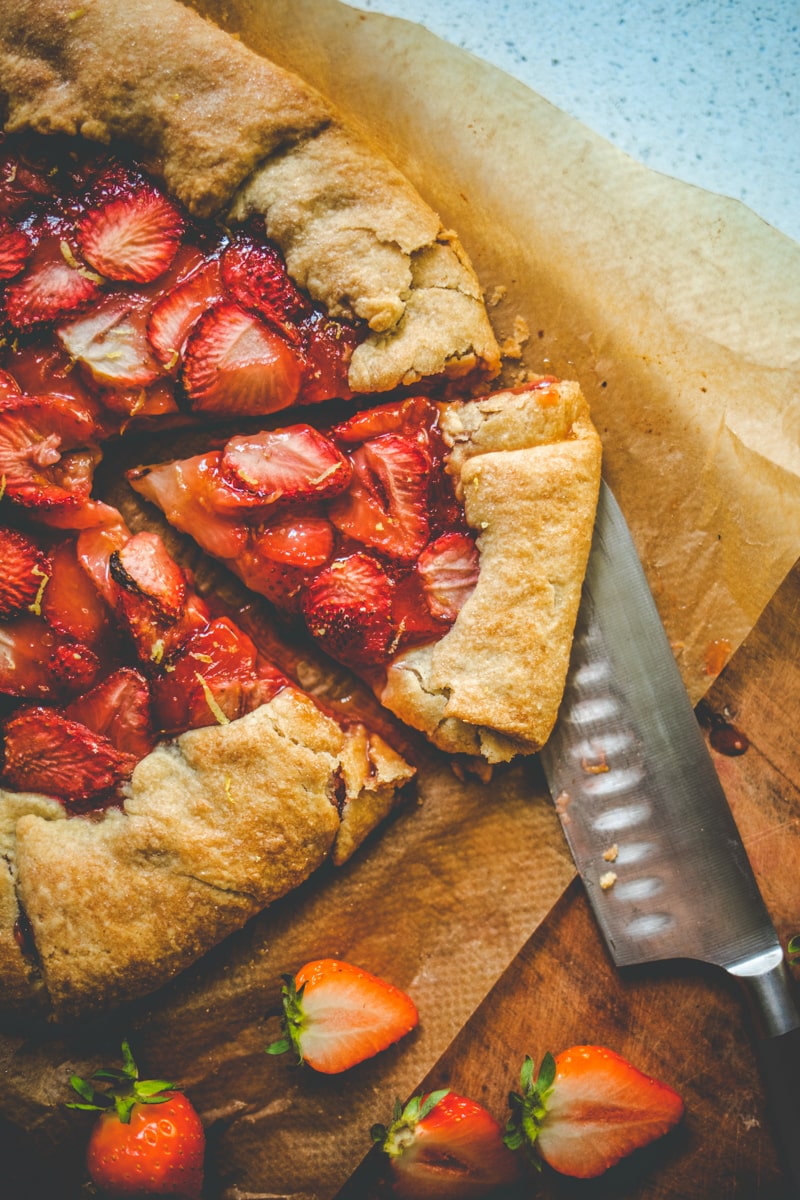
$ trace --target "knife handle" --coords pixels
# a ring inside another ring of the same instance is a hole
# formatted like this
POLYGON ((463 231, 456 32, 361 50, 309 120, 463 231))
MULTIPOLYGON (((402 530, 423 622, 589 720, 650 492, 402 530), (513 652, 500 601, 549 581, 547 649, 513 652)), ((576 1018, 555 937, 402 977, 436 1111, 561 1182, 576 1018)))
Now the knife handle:
POLYGON ((739 977, 753 1009, 757 1024, 756 1049, 764 1085, 771 1125, 787 1184, 786 1200, 800 1200, 800 1016, 793 996, 791 981, 785 962, 781 960, 777 965, 760 974, 739 977))

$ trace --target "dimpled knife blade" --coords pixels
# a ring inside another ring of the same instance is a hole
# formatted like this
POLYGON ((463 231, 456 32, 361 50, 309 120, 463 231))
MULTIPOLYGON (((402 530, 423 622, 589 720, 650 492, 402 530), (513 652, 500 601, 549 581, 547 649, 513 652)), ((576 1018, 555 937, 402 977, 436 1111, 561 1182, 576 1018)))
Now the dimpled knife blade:
MULTIPOLYGON (((619 967, 668 959, 694 959, 720 966, 743 983, 759 1019, 765 1076, 777 1113, 777 1134, 785 1150, 800 1142, 800 1018, 791 990, 781 945, 758 888, 748 858, 692 708, 622 513, 608 487, 603 483, 564 697, 554 732, 539 756, 565 834, 611 956, 619 967)), ((788 1169, 796 1174, 792 1195, 800 1194, 800 1164, 788 1169)))

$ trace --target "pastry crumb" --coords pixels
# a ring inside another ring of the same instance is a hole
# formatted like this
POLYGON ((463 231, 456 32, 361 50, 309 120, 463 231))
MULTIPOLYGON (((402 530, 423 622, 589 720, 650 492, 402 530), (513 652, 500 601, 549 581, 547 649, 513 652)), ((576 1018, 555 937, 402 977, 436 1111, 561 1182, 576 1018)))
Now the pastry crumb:
POLYGON ((619 850, 618 845, 615 843, 603 852, 603 859, 608 862, 615 862, 618 856, 619 850))
POLYGON ((501 352, 504 358, 521 359, 523 348, 530 337, 529 327, 524 318, 519 315, 514 319, 512 333, 501 343, 501 352))
POLYGON ((617 880, 617 873, 610 871, 605 873, 600 877, 599 882, 601 889, 605 891, 613 887, 617 880))
POLYGON ((491 293, 486 296, 486 305, 492 308, 497 306, 505 296, 507 292, 507 289, 505 285, 498 285, 493 288, 491 293))

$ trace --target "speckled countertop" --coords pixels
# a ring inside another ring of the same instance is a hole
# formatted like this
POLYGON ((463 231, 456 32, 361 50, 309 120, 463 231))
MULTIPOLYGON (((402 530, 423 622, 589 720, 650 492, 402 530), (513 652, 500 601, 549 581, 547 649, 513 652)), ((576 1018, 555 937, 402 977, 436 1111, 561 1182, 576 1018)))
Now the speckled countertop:
POLYGON ((686 0, 670 4, 651 0, 501 0, 348 0, 354 7, 407 18, 500 67, 640 161, 660 171, 721 194, 740 199, 771 224, 800 242, 800 8, 796 0, 686 0))

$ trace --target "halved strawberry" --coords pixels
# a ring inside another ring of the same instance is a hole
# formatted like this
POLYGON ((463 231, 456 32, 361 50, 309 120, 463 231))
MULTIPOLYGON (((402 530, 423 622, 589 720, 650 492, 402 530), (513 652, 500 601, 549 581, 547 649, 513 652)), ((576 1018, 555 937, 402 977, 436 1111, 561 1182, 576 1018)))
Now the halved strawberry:
POLYGON ((297 326, 300 319, 310 312, 311 306, 307 298, 298 290, 288 274, 279 251, 273 245, 254 238, 244 231, 237 231, 222 255, 222 279, 232 299, 245 308, 254 311, 276 326, 291 340, 299 341, 297 326))
POLYGON ((172 526, 194 536, 204 549, 218 558, 234 559, 243 551, 248 539, 248 529, 237 516, 237 510, 248 506, 246 497, 221 482, 218 468, 221 452, 214 451, 193 458, 133 469, 127 473, 127 479, 137 492, 160 508, 172 526))
POLYGON ((32 247, 30 239, 24 230, 11 225, 7 220, 0 218, 0 280, 11 279, 20 272, 25 265, 31 253, 32 247))
POLYGON ((65 710, 65 717, 78 722, 108 739, 118 751, 142 758, 153 748, 155 737, 153 733, 150 688, 143 676, 131 668, 123 667, 110 674, 91 690, 72 701, 65 710))
POLYGON ((327 437, 304 423, 280 429, 233 437, 225 445, 219 463, 220 476, 234 488, 263 505, 271 505, 280 500, 301 501, 329 498, 340 493, 348 486, 352 473, 352 465, 327 437))
POLYGON ((27 699, 44 701, 60 699, 60 686, 49 667, 50 658, 61 641, 60 636, 39 617, 29 614, 25 614, 0 624, 0 693, 27 699))
POLYGON ((156 678, 152 684, 155 718, 159 728, 168 733, 226 722, 237 718, 267 702, 289 684, 289 679, 260 657, 252 640, 226 618, 218 618, 192 634, 170 665, 170 670, 156 678))
POLYGON ((231 565, 248 588, 264 596, 282 610, 294 613, 300 611, 301 594, 318 570, 328 562, 334 551, 334 529, 324 517, 300 513, 271 524, 259 532, 253 531, 246 547, 231 565))
POLYGON ((392 433, 413 435, 421 430, 427 431, 435 427, 438 421, 438 407, 424 396, 416 396, 399 401, 390 402, 355 414, 330 430, 330 436, 340 443, 347 445, 356 445, 383 434, 392 433))
POLYGON ((377 560, 366 554, 357 553, 344 558, 336 559, 311 582, 302 600, 302 610, 309 631, 330 655, 347 663, 368 664, 385 661, 391 651, 395 636, 395 630, 392 619, 392 582, 377 560))
POLYGON ((80 723, 70 720, 49 708, 29 707, 20 710, 5 723, 5 755, 3 773, 4 780, 17 790, 41 793, 67 800, 83 800, 113 787, 129 775, 135 763, 135 756, 119 753, 107 738, 97 735, 80 723))
POLYGON ((60 688, 66 693, 72 695, 90 688, 96 681, 101 669, 100 661, 92 649, 80 642, 64 642, 57 646, 48 664, 60 688))
POLYGON ((290 406, 297 397, 302 379, 303 363, 286 341, 259 318, 235 303, 223 302, 213 306, 198 319, 186 343, 182 379, 193 409, 203 411, 221 411, 227 414, 266 414, 290 406))
POLYGON ((0 575, 0 618, 6 619, 34 606, 39 606, 41 595, 51 573, 50 562, 47 556, 30 537, 15 530, 0 527, 0 561, 2 568, 0 575))
POLYGON ((100 295, 102 281, 95 273, 76 264, 69 253, 64 253, 65 241, 57 234, 47 233, 41 239, 31 255, 25 272, 7 286, 5 294, 5 309, 10 322, 17 330, 27 330, 39 324, 54 321, 85 307, 100 295))
POLYGON ((88 313, 56 329, 58 338, 72 359, 78 361, 98 384, 113 388, 142 388, 155 381, 163 371, 152 354, 146 335, 146 325, 149 308, 147 299, 135 293, 111 294, 88 313))
POLYGON ((49 624, 58 631, 97 650, 98 646, 107 640, 112 630, 111 612, 103 597, 79 561, 76 540, 69 539, 55 546, 51 552, 48 580, 42 596, 41 605, 42 614, 49 624))
POLYGON ((346 535, 399 562, 412 562, 424 547, 429 537, 428 498, 432 461, 429 449, 414 436, 385 434, 366 442, 351 454, 354 470, 349 490, 332 502, 329 512, 331 521, 346 535))
POLYGON ((615 1052, 601 1046, 575 1046, 554 1057, 547 1053, 535 1079, 533 1061, 526 1056, 521 1073, 521 1091, 510 1095, 512 1115, 507 1125, 506 1144, 512 1148, 534 1149, 556 1171, 579 1178, 594 1178, 634 1151, 663 1135, 681 1120, 685 1108, 680 1097, 671 1087, 644 1074, 615 1052))
POLYGON ((426 547, 420 555, 415 568, 419 575, 430 611, 436 617, 452 623, 477 584, 479 568, 479 556, 474 540, 466 534, 455 532, 442 535, 426 547))
POLYGON ((282 991, 284 1011, 283 1026, 285 1037, 269 1046, 267 1052, 274 1055, 293 1049, 300 1060, 324 1074, 340 1073, 388 1048, 418 1025, 417 1009, 410 997, 393 985, 353 964, 329 958, 307 963, 295 976, 285 975, 282 991))
POLYGON ((303 322, 301 329, 304 353, 306 364, 300 399, 301 404, 315 404, 331 399, 351 399, 353 395, 348 382, 350 360, 361 338, 355 327, 329 318, 316 311, 303 322))
POLYGON ((118 550, 112 551, 109 561, 110 574, 117 587, 115 609, 126 625, 142 661, 158 663, 175 652, 197 625, 197 615, 188 601, 188 586, 185 574, 169 553, 157 533, 143 531, 133 536, 118 550))
POLYGON ((156 279, 169 267, 179 246, 184 226, 183 219, 175 206, 147 180, 135 173, 113 168, 97 180, 88 198, 86 211, 77 223, 76 236, 83 256, 92 267, 106 277, 114 280, 145 283, 156 279))
POLYGON ((504 1144, 502 1130, 497 1121, 483 1106, 468 1098, 446 1090, 413 1097, 405 1107, 397 1100, 390 1126, 376 1125, 371 1130, 372 1139, 390 1158, 395 1193, 404 1200, 477 1200, 517 1182, 520 1174, 516 1158, 504 1144))
POLYGON ((100 456, 92 443, 97 430, 94 421, 80 405, 64 396, 28 396, 21 394, 0 399, 0 479, 4 481, 4 494, 15 502, 28 507, 46 509, 68 506, 77 507, 88 498, 91 489, 93 469, 100 456))
POLYGON ((179 366, 187 337, 199 317, 212 305, 222 299, 222 289, 218 259, 214 259, 205 263, 188 278, 169 290, 154 304, 149 314, 147 324, 147 336, 154 355, 165 370, 174 371, 179 366))

